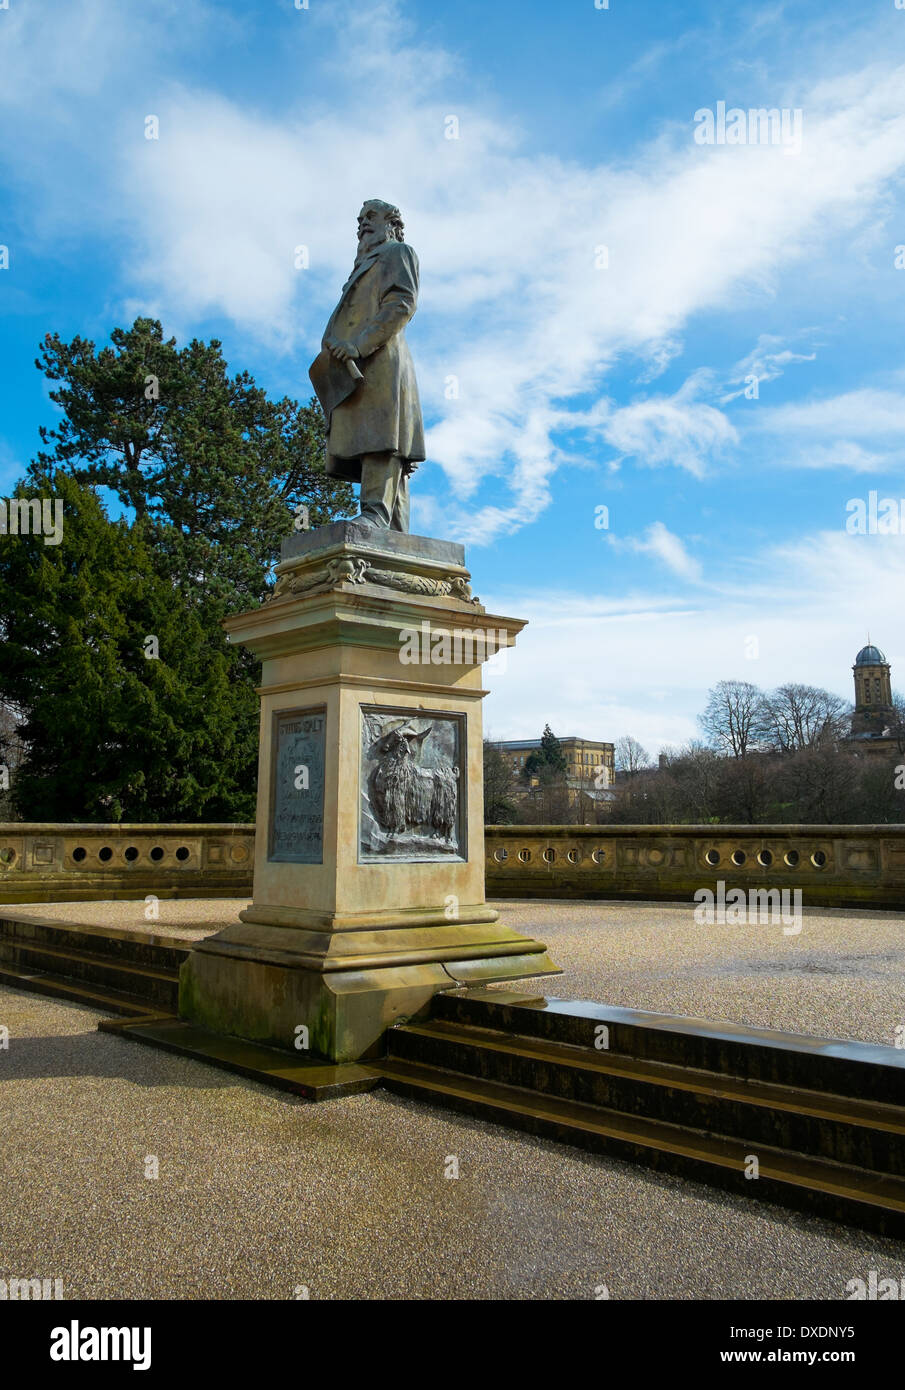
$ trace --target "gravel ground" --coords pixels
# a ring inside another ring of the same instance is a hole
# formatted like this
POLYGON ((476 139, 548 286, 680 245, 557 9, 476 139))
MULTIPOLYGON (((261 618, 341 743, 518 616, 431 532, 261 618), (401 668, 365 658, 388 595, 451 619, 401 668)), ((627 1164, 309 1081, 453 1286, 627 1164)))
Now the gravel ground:
MULTIPOLYGON (((0 1051, 0 1274, 62 1279, 65 1296, 89 1298, 293 1298, 301 1285, 315 1298, 592 1298, 604 1283, 613 1299, 843 1299, 849 1278, 905 1278, 905 1246, 470 1119, 378 1092, 314 1106, 185 1059, 94 1032, 99 1015, 79 1007, 0 987, 0 1021, 10 1029, 9 1049, 0 1051), (458 1157, 459 1179, 443 1177, 451 1155, 458 1157), (158 1159, 158 1178, 144 1176, 149 1154, 158 1159)), ((901 1011, 900 963, 905 917, 879 913, 824 911, 806 915, 801 936, 786 939, 779 928, 696 927, 686 906, 573 903, 500 903, 511 923, 542 935, 568 975, 543 982, 547 993, 887 1042, 901 1011)), ((240 903, 163 901, 156 929, 211 931, 234 917, 240 903)), ((143 904, 111 903, 30 907, 35 914, 137 927, 143 904)))
POLYGON ((34 917, 89 926, 105 926, 144 932, 162 937, 174 937, 195 940, 216 932, 235 920, 239 911, 250 904, 248 899, 158 899, 159 920, 151 921, 145 920, 146 905, 144 901, 100 901, 57 903, 15 904, 0 907, 0 914, 17 918, 34 917))
POLYGON ((881 1277, 905 1279, 904 1245, 738 1198, 379 1092, 313 1106, 196 1063, 94 1031, 98 1016, 80 1007, 0 988, 0 1018, 10 1029, 10 1050, 0 1053, 0 1153, 4 1180, 0 1197, 0 1277, 61 1278, 67 1298, 290 1299, 304 1285, 313 1299, 591 1299, 604 1283, 612 1299, 843 1299, 847 1280, 878 1270, 881 1277), (460 1178, 444 1178, 447 1159, 457 1156, 460 1178), (158 1159, 158 1178, 144 1177, 149 1154, 158 1159))

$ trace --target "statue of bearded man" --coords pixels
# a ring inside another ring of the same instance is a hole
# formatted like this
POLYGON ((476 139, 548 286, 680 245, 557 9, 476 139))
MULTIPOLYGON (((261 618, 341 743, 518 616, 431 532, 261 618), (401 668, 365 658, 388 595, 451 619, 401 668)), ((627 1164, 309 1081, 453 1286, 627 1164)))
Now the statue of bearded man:
POLYGON ((328 421, 326 474, 360 484, 360 520, 373 526, 409 532, 409 476, 425 457, 422 416, 413 363, 403 331, 416 310, 419 284, 419 261, 413 249, 404 243, 402 218, 397 207, 380 200, 365 201, 358 218, 358 251, 355 263, 324 333, 321 352, 308 372, 328 421))

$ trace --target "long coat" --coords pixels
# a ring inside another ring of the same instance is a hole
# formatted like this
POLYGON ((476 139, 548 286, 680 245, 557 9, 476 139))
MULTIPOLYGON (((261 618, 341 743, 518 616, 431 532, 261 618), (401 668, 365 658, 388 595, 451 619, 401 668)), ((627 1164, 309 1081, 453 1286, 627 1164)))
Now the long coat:
POLYGON ((361 455, 390 451, 413 464, 425 459, 422 413, 413 364, 403 329, 416 310, 419 284, 418 255, 407 245, 391 239, 362 259, 348 280, 324 333, 324 347, 329 339, 350 339, 360 350, 356 364, 364 377, 350 396, 332 409, 327 444, 326 474, 353 482, 361 482, 361 455))

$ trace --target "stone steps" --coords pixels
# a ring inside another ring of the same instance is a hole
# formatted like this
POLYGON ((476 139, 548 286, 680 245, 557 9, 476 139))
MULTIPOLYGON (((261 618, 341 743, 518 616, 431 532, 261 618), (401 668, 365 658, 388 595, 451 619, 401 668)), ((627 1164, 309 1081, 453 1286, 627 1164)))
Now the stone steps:
POLYGON ((547 998, 504 990, 472 989, 435 995, 431 1005, 430 1018, 490 1028, 507 1035, 564 1043, 597 1052, 598 1029, 606 1029, 608 1054, 671 1063, 699 1070, 905 1106, 905 1050, 849 1040, 819 1038, 722 1020, 713 1021, 612 1006, 589 1001, 547 998))
POLYGON ((0 981, 10 986, 45 993, 110 1012, 138 1016, 150 1013, 177 1012, 179 966, 190 948, 189 943, 158 939, 109 928, 97 928, 30 917, 17 919, 8 913, 0 915, 0 981))
POLYGON ((896 1050, 584 1004, 476 990, 434 997, 430 1018, 390 1030, 382 1075, 389 1089, 592 1150, 626 1158, 753 1197, 778 1202, 887 1234, 905 1235, 905 1109, 900 1100, 905 1058, 896 1050), (608 1029, 606 1050, 594 1046, 601 1024, 608 1029), (758 1159, 759 1177, 744 1176, 752 1155, 758 1159))
POLYGON ((76 984, 73 980, 43 972, 30 972, 24 968, 13 969, 0 966, 0 983, 9 987, 50 996, 81 1005, 102 1012, 111 1012, 133 1018, 158 1012, 139 997, 108 989, 98 990, 76 984))

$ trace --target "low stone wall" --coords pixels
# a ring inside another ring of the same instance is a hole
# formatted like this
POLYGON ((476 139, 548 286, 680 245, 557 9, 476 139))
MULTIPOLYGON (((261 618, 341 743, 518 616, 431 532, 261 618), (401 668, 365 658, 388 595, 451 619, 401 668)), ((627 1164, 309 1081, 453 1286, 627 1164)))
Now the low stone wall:
MULTIPOLYGON (((801 888, 803 905, 869 906, 905 909, 905 825, 775 826, 510 826, 485 828, 487 897, 609 898, 691 900, 697 889, 718 887, 801 888)), ((255 829, 252 824, 69 825, 0 823, 0 903, 112 899, 251 896, 255 829)))
POLYGON ((139 824, 43 824, 13 823, 0 825, 0 903, 142 898, 152 893, 161 898, 251 896, 255 829, 254 824, 139 824))
POLYGON ((706 888, 717 894, 719 881, 729 888, 801 888, 803 907, 828 905, 905 908, 905 825, 740 825, 624 825, 616 826, 507 826, 486 828, 486 884, 488 897, 606 898, 691 900, 696 890, 706 888))

